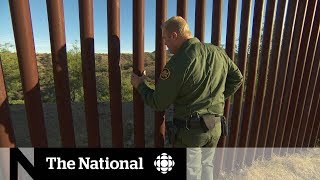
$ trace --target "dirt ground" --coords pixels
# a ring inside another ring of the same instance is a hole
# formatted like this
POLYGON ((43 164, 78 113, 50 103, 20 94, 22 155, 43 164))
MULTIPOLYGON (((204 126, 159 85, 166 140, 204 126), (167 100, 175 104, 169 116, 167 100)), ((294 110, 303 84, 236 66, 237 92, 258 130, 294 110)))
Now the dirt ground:
MULTIPOLYGON (((19 147, 31 147, 31 145, 28 127, 24 105, 11 105, 10 108, 11 117, 15 134, 16 140, 16 145, 19 147)), ((44 104, 43 107, 44 111, 44 115, 47 133, 48 143, 48 147, 61 147, 61 144, 57 111, 56 104, 44 104)), ((74 129, 76 137, 76 143, 77 147, 87 147, 87 135, 84 108, 83 104, 79 103, 74 103, 76 104, 72 104, 73 118, 74 129)), ((101 147, 112 147, 111 138, 110 108, 108 104, 98 104, 99 118, 100 131, 101 147)), ((122 107, 123 121, 124 128, 123 126, 124 147, 134 147, 133 126, 133 112, 132 103, 123 103, 122 107)), ((153 147, 154 143, 154 112, 150 108, 145 106, 145 143, 146 147, 153 147)))

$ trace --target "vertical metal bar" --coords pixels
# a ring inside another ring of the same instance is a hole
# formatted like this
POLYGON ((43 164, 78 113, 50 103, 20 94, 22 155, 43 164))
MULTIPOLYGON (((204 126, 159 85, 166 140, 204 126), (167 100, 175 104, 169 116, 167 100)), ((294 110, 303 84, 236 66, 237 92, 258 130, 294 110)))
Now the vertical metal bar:
MULTIPOLYGON (((249 20, 251 9, 251 0, 243 0, 242 3, 241 17, 240 30, 239 52, 238 61, 238 67, 244 76, 245 78, 246 68, 247 59, 248 47, 248 40, 249 24, 249 20)), ((236 122, 236 124, 232 124, 232 129, 230 134, 229 145, 231 147, 236 147, 238 144, 238 136, 240 125, 242 106, 244 87, 242 84, 238 91, 234 94, 234 98, 232 115, 231 122, 236 122)))
MULTIPOLYGON (((268 75, 267 86, 265 94, 262 98, 261 92, 260 85, 258 87, 257 93, 257 98, 255 107, 260 107, 255 114, 254 121, 260 121, 261 123, 259 130, 259 136, 261 140, 262 138, 262 143, 258 144, 259 137, 256 139, 255 146, 264 147, 273 147, 275 135, 278 123, 276 118, 272 119, 271 117, 273 101, 274 101, 276 87, 276 83, 278 75, 278 71, 280 58, 280 52, 284 30, 284 20, 285 16, 284 15, 286 7, 286 0, 277 2, 277 12, 275 22, 274 32, 278 32, 273 34, 272 47, 270 62, 268 69, 268 75), (267 97, 264 102, 263 101, 264 97, 267 97)), ((261 65, 262 69, 264 65, 261 65)))
MULTIPOLYGON (((317 9, 314 15, 314 19, 312 27, 312 30, 309 36, 309 42, 306 49, 305 56, 301 58, 305 61, 305 65, 303 73, 303 77, 301 81, 301 87, 297 104, 295 117, 294 120, 299 122, 300 126, 298 130, 299 132, 297 134, 295 146, 301 147, 302 146, 305 135, 307 124, 310 123, 309 119, 307 118, 305 113, 311 103, 307 104, 306 105, 306 101, 307 93, 311 98, 313 95, 313 90, 314 84, 311 84, 315 82, 316 81, 309 81, 311 77, 311 74, 316 67, 318 67, 318 65, 314 60, 315 48, 317 41, 319 33, 320 14, 319 9, 320 11, 320 3, 318 4, 317 5, 317 9), (309 91, 312 89, 311 93, 309 91), (306 119, 303 118, 306 117, 306 119)), ((314 77, 318 77, 314 74, 313 75, 314 77)), ((295 137, 292 133, 291 136, 295 137)), ((306 29, 305 27, 304 32, 306 29)))
POLYGON ((206 11, 205 7, 206 3, 206 0, 197 0, 196 2, 195 19, 195 37, 196 37, 202 42, 204 42, 205 30, 205 19, 206 11))
POLYGON ((318 137, 319 139, 320 125, 320 112, 319 114, 320 108, 320 98, 318 98, 318 105, 316 110, 315 111, 315 115, 313 121, 314 121, 314 125, 312 129, 313 130, 309 132, 311 133, 309 144, 308 147, 314 147, 316 143, 317 139, 318 137))
MULTIPOLYGON (((240 37, 239 46, 238 67, 244 76, 245 80, 246 69, 248 54, 248 41, 250 22, 251 4, 251 0, 243 0, 242 3, 241 17, 240 32, 240 37)), ((232 115, 231 122, 241 121, 240 131, 239 133, 230 136, 230 143, 235 147, 237 146, 242 147, 246 147, 246 136, 248 135, 249 125, 249 119, 241 118, 243 104, 244 84, 242 84, 238 91, 234 94, 234 103, 232 115), (239 136, 241 138, 238 140, 239 136)), ((243 164, 245 150, 238 152, 234 161, 238 164, 243 164)), ((256 26, 257 17, 256 10, 258 10, 257 6, 255 6, 254 22, 256 26)), ((263 6, 263 0, 255 5, 263 6)), ((260 41, 257 38, 256 40, 260 41)))
MULTIPOLYGON (((308 2, 304 1, 300 1, 299 4, 297 15, 297 19, 294 30, 294 34, 291 51, 290 54, 290 59, 287 72, 286 84, 285 88, 286 90, 284 93, 283 103, 281 109, 280 119, 284 119, 286 122, 286 126, 284 126, 285 132, 283 137, 281 138, 285 137, 282 142, 282 147, 288 147, 289 143, 291 131, 293 124, 291 119, 288 120, 288 111, 293 109, 291 108, 295 102, 294 97, 297 97, 291 95, 295 95, 294 85, 296 80, 300 82, 299 79, 295 79, 294 75, 295 76, 298 58, 298 54, 300 46, 303 29, 303 27, 305 19, 307 6, 308 2)), ((289 115, 293 113, 292 110, 289 115)))
MULTIPOLYGON (((310 107, 310 109, 307 116, 306 116, 309 120, 310 121, 311 120, 310 124, 309 124, 307 129, 311 131, 307 132, 306 131, 306 136, 304 139, 303 147, 309 147, 309 144, 311 137, 312 130, 315 126, 316 121, 315 117, 317 108, 318 108, 320 95, 320 83, 319 85, 320 79, 320 38, 320 34, 319 34, 317 42, 316 50, 316 54, 314 56, 314 60, 315 64, 318 64, 318 66, 314 65, 312 71, 316 68, 316 77, 317 78, 314 77, 315 75, 311 76, 311 78, 310 82, 314 82, 314 85, 313 96, 311 97, 308 96, 306 104, 308 103, 310 107), (315 78, 315 80, 313 80, 314 78, 315 78)), ((314 74, 315 74, 314 72, 311 73, 314 74)))
MULTIPOLYGON (((133 35, 134 33, 133 42, 133 72, 138 75, 140 76, 143 74, 144 68, 144 0, 134 0, 133 3, 133 35)), ((135 146, 138 147, 144 147, 145 145, 144 132, 144 103, 141 97, 138 92, 134 89, 133 91, 134 111, 134 138, 135 146)))
MULTIPOLYGON (((226 52, 231 59, 234 60, 235 56, 234 51, 235 53, 235 36, 236 30, 237 12, 237 8, 238 0, 229 0, 228 3, 228 11, 227 28, 226 47, 226 52)), ((230 98, 225 102, 224 115, 228 123, 231 121, 229 121, 230 107, 230 98)), ((237 135, 238 133, 238 128, 240 124, 239 123, 241 122, 233 122, 236 124, 232 124, 231 129, 232 134, 236 133, 237 135)), ((219 142, 218 143, 218 147, 220 147, 225 146, 226 142, 226 138, 220 138, 219 142)))
POLYGON ((52 0, 47 0, 48 23, 49 25, 50 39, 52 59, 53 70, 55 87, 56 97, 56 103, 58 114, 60 129, 61 140, 63 147, 75 147, 75 137, 73 123, 71 103, 68 72, 66 48, 65 27, 63 7, 63 0, 50 1, 52 0))
POLYGON ((188 8, 188 4, 187 0, 177 0, 177 15, 182 17, 183 18, 187 21, 187 14, 188 8))
MULTIPOLYGON (((299 111, 300 108, 297 109, 297 103, 300 102, 299 106, 303 107, 303 103, 300 97, 301 93, 301 90, 300 92, 302 77, 304 72, 306 56, 308 49, 309 42, 310 38, 310 34, 313 22, 316 4, 316 1, 309 1, 308 6, 305 17, 305 21, 304 21, 302 34, 300 47, 298 51, 296 67, 294 75, 294 79, 288 112, 290 112, 287 116, 287 125, 292 124, 289 134, 289 145, 290 147, 294 147, 296 146, 297 136, 298 133, 300 128, 300 121, 296 118, 297 112, 302 113, 303 112, 299 111), (293 130, 296 133, 292 133, 293 130)), ((307 87, 303 88, 306 89, 307 87)), ((310 72, 310 70, 307 71, 310 72)))
POLYGON ((37 68, 37 64, 36 60, 35 51, 32 28, 29 1, 9 0, 11 14, 17 52, 20 72, 23 89, 26 110, 32 146, 35 147, 48 147, 47 138, 46 127, 44 122, 44 118, 41 98, 40 91, 39 78, 37 68))
POLYGON ((312 133, 311 138, 309 143, 309 147, 315 147, 316 143, 317 139, 318 140, 320 133, 319 135, 320 131, 320 97, 318 100, 318 104, 319 104, 317 108, 314 121, 315 121, 315 125, 312 131, 312 133))
MULTIPOLYGON (((267 84, 268 70, 270 58, 270 54, 271 44, 273 29, 273 25, 275 5, 275 1, 269 1, 266 14, 266 23, 264 28, 263 43, 262 45, 261 60, 259 71, 259 79, 255 105, 254 110, 255 108, 252 122, 254 123, 254 127, 251 128, 257 133, 252 142, 259 147, 265 147, 269 125, 269 121, 261 120, 262 116, 263 107, 265 98, 265 91, 267 84), (263 127, 264 128, 260 128, 260 126, 263 127), (257 145, 257 141, 258 139, 258 143, 257 145), (256 126, 259 125, 259 127, 256 126)), ((255 88, 255 87, 250 85, 250 82, 248 82, 248 87, 255 88)), ((257 78, 254 76, 249 74, 248 77, 257 78)), ((244 116, 248 112, 244 111, 244 116)), ((275 67, 270 67, 270 69, 275 67)))
MULTIPOLYGON (((238 0, 231 0, 229 1, 228 2, 228 14, 227 27, 226 48, 226 52, 230 59, 235 60, 235 36, 236 30, 237 12, 237 8, 238 0)), ((237 122, 233 121, 235 123, 231 123, 231 136, 229 136, 229 147, 235 147, 235 143, 230 143, 230 139, 236 139, 233 137, 236 133, 236 137, 237 136, 240 123, 241 122, 237 122)), ((233 152, 233 156, 231 157, 224 155, 224 162, 227 162, 226 163, 222 165, 226 167, 229 172, 233 167, 234 152, 232 151, 233 152)), ((229 118, 230 110, 230 101, 231 97, 225 102, 224 115, 228 123, 230 124, 229 118)), ((220 138, 218 145, 219 147, 224 146, 226 146, 226 138, 220 138)))
POLYGON ((123 147, 123 133, 122 112, 122 108, 121 85, 121 81, 120 58, 120 0, 108 0, 107 4, 108 20, 108 50, 109 62, 108 60, 109 66, 109 81, 110 103, 111 115, 112 137, 112 142, 113 146, 118 148, 123 147))
POLYGON ((213 4, 212 19, 212 28, 211 39, 211 43, 217 46, 220 46, 221 41, 221 37, 222 19, 222 7, 223 3, 222 0, 213 0, 213 4))
MULTIPOLYGON (((221 42, 221 36, 222 18, 222 7, 223 3, 222 0, 213 0, 212 22, 211 41, 211 43, 217 46, 220 46, 221 42)), ((214 165, 214 170, 215 174, 219 174, 219 173, 222 168, 223 161, 224 151, 216 151, 216 153, 214 161, 215 167, 214 165)), ((224 144, 220 144, 218 145, 222 145, 224 144)), ((223 138, 222 136, 220 139, 223 138)))
POLYGON ((315 140, 313 142, 313 147, 314 147, 318 144, 316 144, 318 141, 320 137, 320 120, 319 122, 320 116, 320 111, 319 113, 320 110, 318 106, 318 110, 316 118, 317 118, 318 122, 318 128, 317 133, 316 131, 314 138, 315 136, 315 140))
POLYGON ((7 94, 6 92, 4 76, 2 66, 1 56, 0 58, 0 148, 3 147, 15 147, 15 138, 11 120, 10 115, 10 111, 7 94))
MULTIPOLYGON (((222 23, 221 25, 222 13, 222 1, 220 0, 214 0, 213 3, 212 21, 212 30, 211 39, 211 43, 217 46, 220 46, 221 38, 221 29, 222 23)), ((219 141, 218 146, 219 147, 225 146, 225 137, 221 137, 219 141)))
POLYGON ((95 68, 94 45, 94 37, 93 14, 93 0, 79 0, 79 14, 80 28, 81 48, 82 68, 83 82, 84 96, 85 106, 86 122, 88 138, 88 147, 100 147, 99 119, 98 115, 97 102, 96 82, 95 73, 95 68))
MULTIPOLYGON (((281 49, 280 58, 280 62, 278 70, 278 75, 276 80, 276 84, 275 93, 278 97, 274 97, 273 101, 272 108, 271 120, 278 123, 278 127, 279 131, 283 130, 284 126, 284 120, 279 119, 281 104, 283 98, 284 86, 289 58, 289 54, 291 46, 292 39, 294 26, 296 17, 295 16, 295 15, 297 11, 297 7, 298 1, 294 0, 289 0, 288 5, 287 11, 284 31, 281 49)), ((259 133, 261 134, 258 141, 258 147, 265 147, 266 143, 266 139, 267 135, 263 133, 259 133)), ((277 133, 275 130, 275 135, 277 133)), ((280 147, 281 143, 280 144, 278 147, 280 147)), ((272 139, 275 139, 276 135, 275 137, 272 139)), ((274 146, 274 144, 271 145, 274 146)))
POLYGON ((308 143, 304 143, 304 145, 310 147, 314 145, 310 142, 314 142, 315 141, 314 136, 317 135, 313 133, 317 127, 317 123, 319 122, 319 119, 316 119, 316 115, 318 110, 319 112, 320 100, 320 60, 320 39, 318 36, 317 48, 314 61, 319 63, 317 81, 315 82, 316 86, 315 84, 314 96, 312 100, 311 110, 310 111, 309 116, 308 118, 313 122, 309 132, 310 136, 307 140, 306 138, 305 141, 308 143))
MULTIPOLYGON (((312 132, 310 144, 309 146, 311 147, 315 147, 317 141, 320 137, 320 106, 319 104, 318 109, 316 112, 317 112, 315 119, 316 121, 315 125, 316 124, 318 123, 318 128, 316 125, 312 132)), ((320 102, 320 99, 319 100, 320 102)))
MULTIPOLYGON (((155 74, 156 84, 157 84, 159 76, 165 65, 166 61, 166 49, 163 38, 162 37, 162 32, 161 25, 165 22, 166 18, 167 10, 167 0, 157 0, 156 3, 156 41, 155 45, 156 49, 155 59, 157 60, 155 66, 155 74)), ((155 112, 155 133, 154 137, 155 143, 155 147, 163 147, 164 145, 165 133, 165 113, 163 112, 155 112)))
MULTIPOLYGON (((253 20, 251 45, 250 54, 250 61, 249 65, 245 101, 243 109, 243 115, 240 138, 239 147, 246 147, 248 143, 251 122, 252 116, 253 103, 254 99, 256 82, 257 78, 257 73, 260 47, 260 43, 262 20, 262 16, 264 5, 264 0, 262 0, 258 3, 255 3, 254 14, 253 20)), ((261 63, 266 63, 265 66, 268 66, 269 55, 271 34, 273 18, 274 13, 272 8, 272 10, 267 18, 271 18, 265 26, 262 50, 261 63)), ((265 84, 266 76, 266 71, 260 72, 259 79, 261 83, 265 84)), ((250 133, 250 137, 257 136, 259 134, 254 134, 250 133)), ((275 3, 272 4, 273 8, 275 3)), ((255 128, 251 128, 252 130, 255 128)), ((261 90, 264 91, 264 89, 261 90)))

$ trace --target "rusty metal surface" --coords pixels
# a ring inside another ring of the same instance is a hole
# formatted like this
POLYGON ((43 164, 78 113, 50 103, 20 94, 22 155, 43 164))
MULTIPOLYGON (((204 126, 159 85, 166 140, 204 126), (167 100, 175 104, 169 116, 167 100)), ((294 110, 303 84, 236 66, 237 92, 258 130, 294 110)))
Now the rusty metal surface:
MULTIPOLYGON (((295 146, 302 147, 303 141, 305 135, 307 124, 310 122, 305 113, 305 109, 308 109, 311 103, 306 104, 306 99, 307 95, 313 97, 313 90, 315 80, 309 81, 311 77, 311 73, 315 71, 311 70, 319 66, 318 65, 317 62, 314 62, 314 55, 316 50, 315 47, 317 42, 315 41, 318 39, 320 23, 320 11, 319 13, 320 2, 317 6, 317 11, 311 16, 314 16, 312 27, 310 26, 309 30, 313 29, 312 30, 309 35, 308 44, 305 50, 305 53, 302 58, 305 62, 305 68, 304 66, 303 76, 301 80, 299 96, 296 107, 296 110, 294 118, 295 122, 298 122, 300 125, 297 130, 298 133, 291 133, 291 140, 293 136, 296 139, 294 145, 295 146)), ((316 74, 313 74, 313 78, 317 76, 316 74)), ((305 27, 304 32, 307 31, 305 27)), ((292 130, 295 132, 295 129, 292 130)))
MULTIPOLYGON (((290 135, 293 124, 290 120, 288 122, 288 115, 290 107, 294 103, 290 102, 295 98, 291 98, 292 94, 295 90, 293 89, 295 80, 294 78, 296 71, 297 64, 298 58, 298 54, 301 42, 302 35, 306 12, 308 2, 304 1, 299 1, 298 10, 296 15, 297 17, 294 30, 293 42, 292 43, 289 62, 288 68, 286 76, 286 82, 281 109, 280 118, 285 120, 285 124, 284 129, 281 130, 284 131, 284 135, 282 137, 280 136, 282 140, 282 147, 288 147, 289 145, 290 135)), ((290 112, 290 114, 292 113, 294 112, 290 112)))
POLYGON ((188 9, 188 1, 186 0, 177 0, 177 15, 182 17, 183 18, 187 21, 188 9))
MULTIPOLYGON (((278 32, 273 34, 272 47, 270 62, 268 69, 268 75, 267 86, 265 94, 262 98, 261 95, 261 89, 259 84, 257 92, 258 93, 255 107, 259 107, 255 115, 254 119, 261 122, 259 135, 261 138, 263 143, 259 144, 267 147, 273 147, 275 135, 278 124, 275 117, 274 119, 270 118, 272 113, 272 107, 275 95, 278 99, 278 96, 275 92, 276 88, 276 83, 278 76, 278 72, 280 57, 281 43, 284 33, 284 25, 285 15, 284 17, 286 2, 288 1, 278 1, 277 6, 277 12, 275 21, 274 32, 278 32), (264 97, 267 97, 264 102, 263 101, 264 97)), ((258 141, 256 141, 255 144, 258 145, 258 141)))
POLYGON ((220 46, 221 41, 221 37, 222 31, 221 33, 222 23, 222 8, 223 4, 222 0, 213 0, 213 4, 212 19, 212 24, 211 39, 211 43, 217 46, 220 46))
MULTIPOLYGON (((213 0, 212 22, 211 41, 211 43, 217 46, 220 46, 221 42, 221 37, 222 19, 222 7, 223 3, 222 0, 213 0)), ((214 166, 215 175, 216 174, 218 174, 221 169, 222 169, 224 153, 223 151, 217 151, 215 156, 214 163, 217 166, 214 166)))
MULTIPOLYGON (((282 43, 280 57, 280 62, 278 70, 278 74, 276 82, 275 95, 272 106, 272 109, 271 120, 278 123, 277 130, 275 131, 275 135, 273 139, 275 139, 276 135, 278 133, 283 133, 281 132, 277 131, 278 129, 282 129, 285 125, 284 123, 284 119, 279 119, 281 104, 283 98, 284 86, 286 77, 286 73, 288 65, 290 49, 291 49, 291 45, 295 20, 296 20, 295 15, 297 11, 297 7, 298 1, 294 0, 289 0, 287 13, 285 17, 286 17, 284 30, 282 43)), ((258 147, 264 147, 266 143, 266 136, 264 137, 259 137, 258 143, 258 147)), ((281 147, 281 142, 279 135, 277 135, 278 136, 277 140, 280 141, 280 144, 275 145, 275 142, 272 146, 281 147)))
MULTIPOLYGON (((138 75, 140 76, 143 74, 144 68, 144 0, 134 0, 133 3, 133 35, 134 33, 133 40, 133 72, 138 75)), ((133 102, 134 108, 133 106, 134 114, 134 137, 135 147, 144 147, 145 145, 144 130, 144 103, 140 95, 137 91, 138 90, 133 89, 133 102)))
MULTIPOLYGON (((246 66, 247 62, 248 46, 249 21, 249 20, 251 9, 251 0, 243 0, 242 3, 241 17, 240 30, 239 52, 238 60, 237 64, 239 69, 242 73, 244 76, 244 80, 245 78, 246 66)), ((232 124, 231 131, 233 132, 230 134, 229 145, 230 147, 234 147, 238 146, 238 141, 240 128, 241 114, 243 102, 244 84, 242 84, 240 88, 238 90, 234 95, 233 107, 231 120, 232 124), (235 124, 232 123, 235 122, 235 124)), ((244 124, 242 121, 241 125, 243 126, 244 124)), ((241 137, 240 140, 242 139, 241 137)))
POLYGON ((32 146, 35 147, 48 147, 46 129, 44 119, 42 104, 40 92, 39 77, 38 75, 33 35, 30 12, 29 1, 9 0, 10 9, 12 21, 13 30, 14 34, 16 47, 18 58, 24 97, 26 111, 28 123, 32 146))
POLYGON ((123 147, 123 125, 122 108, 121 85, 121 81, 120 58, 120 0, 112 0, 114 1, 107 0, 108 16, 108 52, 109 74, 109 81, 110 103, 111 116, 112 138, 112 143, 113 147, 117 147, 118 148, 123 147))
POLYGON ((206 0, 197 0, 196 2, 195 19, 195 37, 196 37, 202 42, 204 42, 205 34, 205 27, 206 7, 205 9, 206 4, 206 0))
MULTIPOLYGON (((308 116, 308 119, 311 120, 312 124, 311 128, 309 129, 308 133, 311 134, 309 138, 304 140, 307 143, 304 143, 304 146, 311 147, 313 147, 316 139, 316 129, 318 128, 320 120, 319 116, 320 106, 320 64, 317 71, 318 71, 317 81, 315 83, 314 97, 312 99, 312 103, 310 112, 308 116)), ((314 59, 315 57, 314 61, 319 63, 320 59, 320 40, 319 35, 317 45, 317 49, 314 59)))
MULTIPOLYGON (((214 0, 213 2, 212 21, 211 38, 211 43, 217 46, 219 46, 221 42, 221 37, 222 15, 222 4, 223 6, 222 0, 214 0)), ((220 147, 224 147, 226 144, 226 138, 221 136, 217 146, 220 147)))
MULTIPOLYGON (((308 4, 308 9, 307 7, 306 15, 303 27, 303 30, 301 38, 301 42, 297 59, 297 63, 296 68, 294 75, 294 82, 293 84, 291 98, 289 107, 288 112, 290 112, 287 116, 287 123, 289 124, 293 124, 289 135, 289 146, 291 147, 295 147, 296 145, 298 132, 299 132, 301 122, 296 117, 298 111, 300 113, 297 109, 298 102, 300 102, 299 106, 302 107, 304 106, 302 101, 299 96, 301 95, 301 84, 305 67, 306 56, 307 54, 308 48, 311 32, 311 30, 313 22, 316 4, 316 1, 310 1, 308 4)), ((309 68, 306 71, 310 72, 309 68)), ((306 90, 307 87, 302 88, 306 90)))
MULTIPOLYGON (((235 60, 235 36, 236 32, 237 16, 237 8, 238 2, 239 1, 236 0, 232 1, 228 1, 228 14, 227 27, 226 48, 226 52, 229 57, 233 60, 235 60)), ((225 102, 224 115, 227 120, 227 124, 231 124, 230 131, 231 132, 228 138, 228 147, 236 147, 237 143, 238 134, 240 123, 240 121, 233 121, 234 115, 234 103, 233 105, 231 118, 229 117, 230 113, 230 101, 231 97, 225 102)), ((226 169, 227 172, 230 172, 233 168, 234 165, 235 151, 233 153, 231 152, 232 156, 227 157, 225 154, 224 159, 227 158, 226 163, 222 164, 226 169)), ((218 143, 219 144, 221 140, 224 144, 225 142, 225 138, 220 138, 220 139, 218 143)))
POLYGON ((97 104, 96 80, 95 75, 95 69, 94 46, 94 37, 93 14, 93 0, 79 0, 79 15, 80 27, 81 49, 82 66, 83 86, 84 92, 85 110, 86 122, 88 138, 88 147, 101 147, 100 143, 99 122, 97 104))
MULTIPOLYGON (((246 147, 248 144, 249 135, 252 116, 253 104, 255 92, 258 65, 259 61, 259 55, 261 36, 262 19, 264 0, 263 0, 258 3, 255 3, 254 12, 252 31, 250 53, 250 59, 249 57, 250 62, 248 65, 248 74, 247 85, 245 94, 245 102, 243 106, 243 115, 242 122, 239 145, 241 147, 246 147)), ((268 63, 270 46, 270 41, 272 26, 273 14, 275 13, 273 11, 269 11, 270 15, 266 17, 271 19, 270 24, 265 24, 265 29, 264 34, 262 51, 266 51, 261 57, 261 62, 264 63, 268 63)), ((263 76, 260 71, 259 79, 265 84, 266 75, 263 76)), ((253 132, 251 137, 255 136, 257 138, 258 134, 253 132)), ((252 130, 257 127, 251 127, 252 130)), ((268 64, 265 65, 267 68, 268 64)), ((261 90, 264 91, 264 89, 261 90)))
MULTIPOLYGON (((156 3, 156 21, 155 19, 156 27, 156 39, 155 48, 156 46, 155 59, 157 60, 155 66, 155 76, 156 86, 161 72, 163 69, 166 63, 166 49, 164 41, 162 37, 162 32, 161 25, 165 22, 166 18, 167 10, 167 0, 157 0, 156 3)), ((155 112, 155 128, 154 135, 155 147, 162 147, 164 146, 165 136, 165 113, 163 112, 155 112)))
MULTIPOLYGON (((227 27, 226 46, 226 52, 230 59, 234 60, 235 54, 234 55, 235 49, 235 35, 236 31, 237 13, 237 8, 238 0, 232 0, 228 1, 228 12, 227 27)), ((229 99, 225 101, 224 115, 226 118, 228 124, 230 121, 229 114, 230 116, 230 101, 229 99)), ((231 129, 230 129, 232 133, 238 133, 238 128, 240 124, 239 123, 241 122, 233 122, 237 124, 231 124, 231 129)), ((226 139, 225 137, 221 137, 218 143, 218 147, 222 147, 226 146, 226 139)))
MULTIPOLYGON (((259 72, 259 78, 257 91, 256 96, 256 101, 254 107, 254 112, 252 121, 253 125, 252 129, 255 134, 251 145, 256 145, 259 147, 264 147, 266 143, 267 136, 269 125, 269 119, 262 120, 262 112, 264 108, 265 94, 266 90, 265 90, 267 86, 268 68, 273 69, 274 67, 269 66, 270 59, 270 55, 271 43, 273 31, 273 24, 275 13, 275 1, 268 1, 267 9, 266 14, 266 22, 264 26, 263 40, 262 44, 261 53, 261 58, 259 72), (261 130, 260 127, 264 127, 261 130)), ((250 84, 250 80, 248 83, 248 87, 251 87, 253 91, 256 85, 250 84)), ((251 78, 255 78, 256 74, 249 74, 248 77, 251 78)), ((253 96, 253 94, 249 92, 249 96, 253 96)), ((244 114, 249 113, 248 111, 245 111, 244 114)), ((248 107, 253 108, 253 105, 248 107)), ((250 61, 252 62, 252 58, 250 61)))
POLYGON ((15 136, 10 116, 10 111, 6 89, 4 77, 4 73, 3 73, 1 57, 0 58, 0 148, 3 147, 15 147, 15 136))
MULTIPOLYGON (((318 140, 319 140, 320 134, 320 97, 318 100, 318 106, 316 111, 315 111, 316 113, 314 121, 315 121, 314 128, 313 126, 311 137, 309 144, 309 147, 315 147, 318 140)), ((320 84, 319 82, 318 84, 320 84)), ((318 93, 320 93, 319 91, 318 93)))
POLYGON ((74 131, 72 114, 70 93, 68 72, 67 59, 66 46, 65 29, 65 25, 63 7, 63 0, 50 1, 52 0, 47 0, 47 8, 50 37, 51 50, 53 71, 55 88, 56 96, 56 103, 58 115, 60 131, 61 141, 63 147, 75 147, 75 135, 74 131))

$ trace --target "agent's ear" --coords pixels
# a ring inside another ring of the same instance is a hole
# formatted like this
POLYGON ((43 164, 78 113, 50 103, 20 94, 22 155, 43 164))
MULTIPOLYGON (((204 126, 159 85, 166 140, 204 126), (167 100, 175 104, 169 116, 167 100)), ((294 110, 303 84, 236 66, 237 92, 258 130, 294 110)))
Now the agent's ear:
POLYGON ((177 39, 178 38, 178 34, 175 32, 174 32, 171 34, 173 39, 177 39))

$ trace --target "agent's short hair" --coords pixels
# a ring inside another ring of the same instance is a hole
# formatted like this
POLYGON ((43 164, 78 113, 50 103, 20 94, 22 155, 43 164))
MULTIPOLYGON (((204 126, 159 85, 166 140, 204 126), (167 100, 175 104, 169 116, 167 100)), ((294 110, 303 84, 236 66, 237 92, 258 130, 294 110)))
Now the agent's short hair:
POLYGON ((184 37, 192 34, 189 27, 188 23, 180 16, 173 16, 162 24, 162 29, 167 31, 169 33, 175 32, 179 35, 178 36, 184 37))

